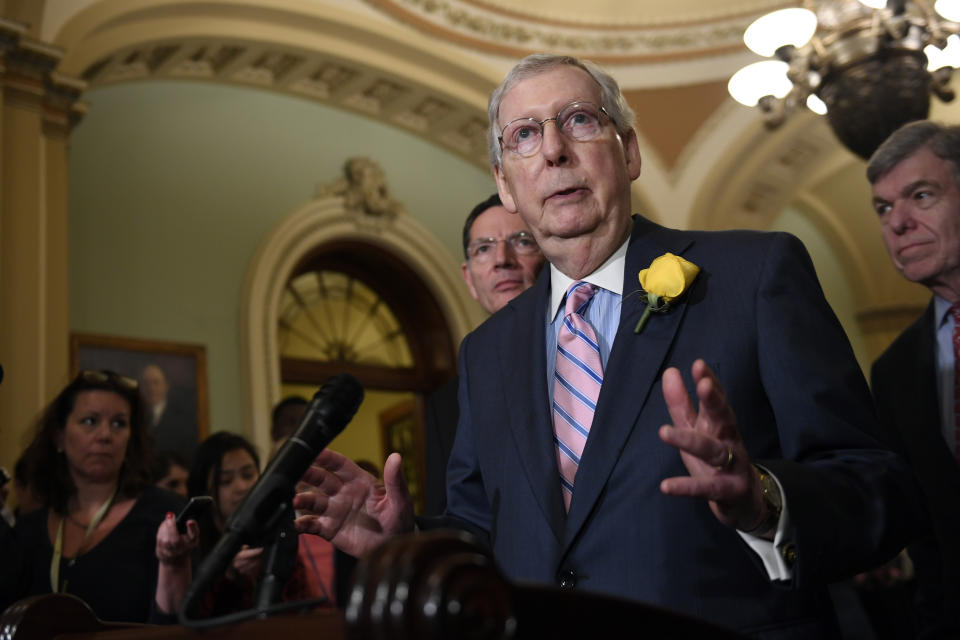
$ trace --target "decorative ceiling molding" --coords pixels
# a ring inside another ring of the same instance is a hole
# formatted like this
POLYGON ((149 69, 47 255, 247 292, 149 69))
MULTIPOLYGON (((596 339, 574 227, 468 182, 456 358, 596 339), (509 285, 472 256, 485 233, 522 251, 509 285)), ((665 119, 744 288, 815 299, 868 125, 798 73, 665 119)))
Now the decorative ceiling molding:
MULTIPOLYGON (((746 27, 769 7, 784 4, 768 0, 726 11, 708 10, 722 3, 712 2, 704 7, 707 16, 692 21, 655 24, 622 21, 611 12, 592 12, 590 17, 576 21, 554 20, 550 11, 544 11, 534 19, 529 14, 530 8, 504 8, 489 2, 462 0, 365 0, 370 4, 404 23, 467 48, 514 57, 521 57, 535 51, 572 54, 608 64, 636 64, 710 56, 743 50, 742 35, 746 27)), ((534 9, 543 7, 534 2, 534 9)))
POLYGON ((87 86, 81 80, 54 71, 63 56, 61 49, 30 37, 26 25, 15 21, 0 19, 0 94, 4 102, 42 111, 44 132, 49 136, 66 137, 86 112, 86 105, 79 99, 87 86))
POLYGON ((727 156, 702 183, 702 190, 694 207, 690 222, 692 228, 720 229, 739 228, 767 229, 785 206, 795 199, 825 158, 830 157, 838 148, 838 143, 823 120, 812 114, 799 114, 796 123, 791 122, 777 132, 770 132, 755 122, 752 132, 745 132, 728 150, 727 156))
POLYGON ((122 49, 88 66, 81 75, 91 88, 123 82, 153 79, 200 80, 272 90, 355 112, 392 124, 426 139, 484 169, 488 167, 486 140, 486 115, 482 110, 464 105, 439 92, 395 76, 389 76, 356 62, 334 58, 317 51, 287 49, 268 43, 204 38, 159 41, 122 49))
POLYGON ((587 5, 581 0, 525 0, 521 3, 514 0, 453 0, 458 4, 483 7, 507 17, 520 18, 548 25, 587 26, 616 29, 623 28, 674 26, 684 24, 697 24, 751 14, 758 14, 795 3, 782 0, 688 0, 645 0, 631 3, 620 0, 595 0, 587 5))

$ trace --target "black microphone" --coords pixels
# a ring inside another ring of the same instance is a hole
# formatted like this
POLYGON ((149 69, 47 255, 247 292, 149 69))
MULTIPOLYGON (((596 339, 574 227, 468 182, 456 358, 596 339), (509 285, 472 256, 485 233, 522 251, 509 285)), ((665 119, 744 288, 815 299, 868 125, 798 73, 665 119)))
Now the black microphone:
POLYGON ((363 399, 363 388, 355 378, 344 372, 329 379, 313 397, 295 432, 283 445, 249 493, 226 522, 224 534, 199 567, 181 608, 180 616, 182 625, 189 605, 217 576, 221 575, 229 562, 244 543, 260 545, 264 536, 275 530, 284 516, 292 516, 292 499, 296 485, 317 456, 346 426, 354 416, 363 399))

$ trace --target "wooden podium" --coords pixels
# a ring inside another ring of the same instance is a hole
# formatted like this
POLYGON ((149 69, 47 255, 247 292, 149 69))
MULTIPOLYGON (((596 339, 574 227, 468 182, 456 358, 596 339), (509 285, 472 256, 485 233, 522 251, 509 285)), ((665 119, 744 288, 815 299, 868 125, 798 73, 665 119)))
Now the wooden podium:
POLYGON ((326 640, 485 640, 638 635, 645 638, 744 640, 745 636, 701 621, 644 604, 597 594, 541 586, 509 583, 497 569, 490 555, 465 533, 434 531, 399 538, 386 544, 358 564, 345 610, 320 610, 300 615, 282 615, 199 631, 179 626, 136 625, 100 622, 83 601, 69 595, 55 594, 32 597, 15 603, 0 616, 0 640, 160 640, 164 639, 249 640, 264 638, 326 640))
POLYGON ((303 615, 284 615, 262 620, 256 620, 199 631, 176 625, 166 626, 103 622, 97 619, 87 605, 79 598, 63 594, 48 594, 24 599, 9 607, 0 618, 0 638, 12 640, 174 640, 196 639, 213 640, 259 640, 263 638, 289 639, 334 640, 347 638, 346 626, 342 612, 338 610, 321 610, 303 615))

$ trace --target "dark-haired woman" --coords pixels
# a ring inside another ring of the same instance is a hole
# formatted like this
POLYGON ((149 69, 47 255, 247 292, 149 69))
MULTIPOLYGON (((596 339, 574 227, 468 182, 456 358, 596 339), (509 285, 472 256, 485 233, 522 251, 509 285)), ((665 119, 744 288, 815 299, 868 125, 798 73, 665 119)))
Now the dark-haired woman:
MULTIPOLYGON (((189 496, 210 495, 215 503, 210 512, 197 518, 199 525, 199 548, 194 558, 193 568, 197 567, 215 546, 225 529, 225 524, 260 477, 260 462, 256 449, 245 438, 222 430, 208 437, 197 449, 187 483, 189 496)), ((214 584, 203 600, 202 611, 204 616, 216 616, 253 608, 264 548, 243 548, 234 558, 225 575, 214 584)), ((180 572, 161 584, 165 592, 182 594, 166 601, 157 594, 161 611, 172 614, 178 609, 190 581, 191 571, 181 552, 189 546, 177 532, 171 521, 162 525, 157 533, 158 557, 167 564, 180 567, 180 572)), ((299 556, 292 575, 282 591, 283 600, 290 602, 326 596, 326 584, 318 590, 313 587, 316 580, 299 556)))
POLYGON ((83 599, 102 621, 146 622, 151 616, 158 576, 155 534, 166 514, 182 507, 182 498, 150 485, 148 467, 149 458, 137 382, 110 371, 83 371, 62 390, 43 413, 34 438, 25 454, 31 490, 46 507, 20 517, 14 530, 0 532, 0 608, 29 595, 57 592, 71 593, 83 599))
POLYGON ((174 451, 165 451, 156 453, 151 472, 151 480, 154 485, 180 495, 186 498, 188 496, 187 485, 189 470, 186 462, 182 455, 174 451))

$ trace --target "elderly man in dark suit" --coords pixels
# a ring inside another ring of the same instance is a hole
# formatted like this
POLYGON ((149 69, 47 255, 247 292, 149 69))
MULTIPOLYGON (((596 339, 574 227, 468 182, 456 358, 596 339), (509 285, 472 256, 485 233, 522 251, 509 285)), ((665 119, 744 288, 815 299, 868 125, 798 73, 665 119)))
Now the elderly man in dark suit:
MULTIPOLYGON (((831 638, 837 629, 824 585, 894 554, 910 532, 914 486, 902 460, 875 439, 876 419, 869 393, 840 325, 826 303, 806 252, 798 240, 785 234, 685 232, 667 229, 631 213, 630 183, 640 175, 640 155, 631 111, 614 80, 594 65, 566 57, 539 55, 522 60, 493 94, 489 106, 491 161, 504 207, 524 218, 550 264, 535 284, 462 341, 460 356, 460 421, 448 472, 447 525, 457 524, 485 538, 502 570, 511 578, 617 595, 685 613, 761 638, 831 638)), ((388 536, 414 527, 396 455, 388 458, 383 486, 362 475, 338 454, 325 451, 304 478, 316 488, 297 495, 295 506, 312 510, 298 525, 362 554, 388 536)))
POLYGON ((934 294, 925 312, 893 342, 872 367, 871 380, 882 427, 896 448, 903 453, 919 478, 931 529, 907 548, 915 568, 921 638, 960 638, 960 434, 960 379, 957 375, 960 349, 960 127, 921 121, 906 125, 894 133, 872 156, 867 171, 884 241, 895 267, 908 280, 922 284, 934 294))

